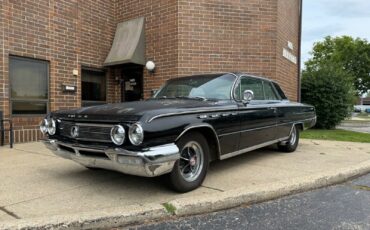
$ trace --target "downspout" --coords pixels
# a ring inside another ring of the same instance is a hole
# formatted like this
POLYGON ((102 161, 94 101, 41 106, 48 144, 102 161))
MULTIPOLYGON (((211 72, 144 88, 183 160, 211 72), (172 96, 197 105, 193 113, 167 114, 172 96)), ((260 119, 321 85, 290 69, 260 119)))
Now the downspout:
POLYGON ((299 0, 299 22, 298 41, 298 57, 297 76, 297 101, 300 102, 301 102, 301 48, 302 30, 302 16, 303 0, 299 0))

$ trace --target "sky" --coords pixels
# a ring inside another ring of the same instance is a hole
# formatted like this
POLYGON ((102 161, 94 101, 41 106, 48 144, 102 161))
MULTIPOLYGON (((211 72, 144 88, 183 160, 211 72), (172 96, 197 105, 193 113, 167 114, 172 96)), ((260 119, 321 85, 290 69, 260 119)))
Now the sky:
POLYGON ((325 36, 335 36, 348 35, 354 37, 359 37, 363 39, 367 39, 370 43, 370 0, 303 0, 302 43, 302 68, 303 64, 310 56, 309 52, 311 51, 314 43, 318 41, 322 41, 325 36))

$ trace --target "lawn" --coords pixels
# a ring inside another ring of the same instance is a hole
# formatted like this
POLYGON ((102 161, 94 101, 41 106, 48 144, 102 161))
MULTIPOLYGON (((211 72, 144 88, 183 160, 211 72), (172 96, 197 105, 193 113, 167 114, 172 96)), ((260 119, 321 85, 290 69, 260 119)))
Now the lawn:
POLYGON ((343 130, 336 129, 338 130, 328 130, 314 129, 310 129, 301 133, 301 138, 310 139, 331 140, 342 141, 357 142, 361 142, 370 143, 370 134, 366 133, 355 132, 351 131, 343 130))

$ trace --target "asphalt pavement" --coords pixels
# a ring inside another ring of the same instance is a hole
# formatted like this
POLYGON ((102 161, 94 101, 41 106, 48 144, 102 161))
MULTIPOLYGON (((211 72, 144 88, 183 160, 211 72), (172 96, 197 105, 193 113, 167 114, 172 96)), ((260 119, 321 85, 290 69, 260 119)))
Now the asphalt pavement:
POLYGON ((170 229, 218 229, 222 230, 227 229, 285 229, 313 229, 317 230, 322 229, 370 229, 370 174, 366 175, 343 184, 338 185, 284 197, 279 199, 250 206, 237 208, 213 213, 170 220, 162 222, 153 223, 129 228, 142 230, 151 229, 157 230, 170 229))

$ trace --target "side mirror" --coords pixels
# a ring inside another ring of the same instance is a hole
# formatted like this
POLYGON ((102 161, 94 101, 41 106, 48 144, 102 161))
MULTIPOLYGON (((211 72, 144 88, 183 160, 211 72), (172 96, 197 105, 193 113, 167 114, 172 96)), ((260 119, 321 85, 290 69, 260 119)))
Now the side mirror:
POLYGON ((243 93, 243 98, 242 102, 245 104, 249 104, 252 99, 253 101, 254 95, 254 94, 252 90, 245 90, 243 93))

